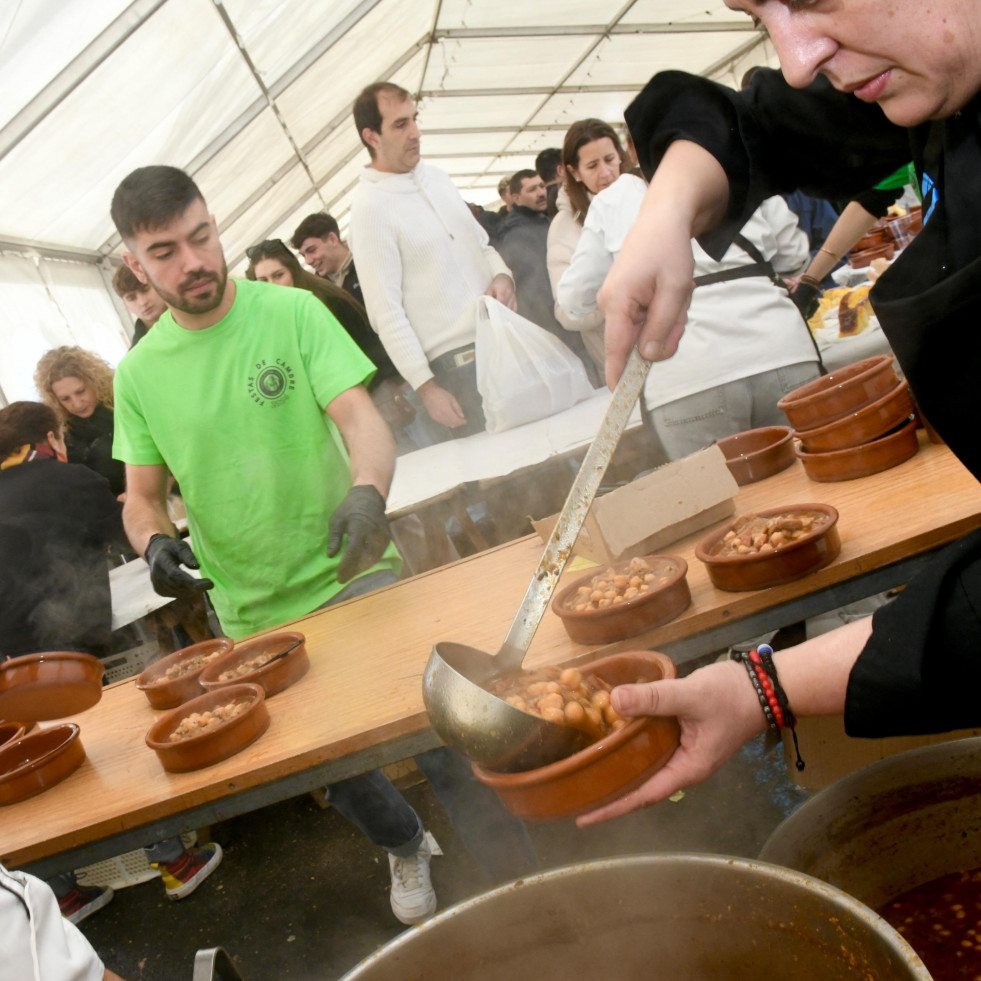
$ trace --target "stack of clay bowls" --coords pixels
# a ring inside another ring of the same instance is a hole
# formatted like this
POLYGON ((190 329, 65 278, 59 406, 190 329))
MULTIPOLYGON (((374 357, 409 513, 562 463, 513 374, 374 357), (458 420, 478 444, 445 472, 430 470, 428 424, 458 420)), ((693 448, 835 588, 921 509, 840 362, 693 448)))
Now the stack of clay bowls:
POLYGON ((915 454, 918 448, 914 408, 907 382, 896 375, 893 355, 880 355, 851 364, 798 388, 779 401, 778 405, 788 418, 800 443, 796 451, 810 479, 822 482, 849 480, 874 474, 900 464, 915 454))

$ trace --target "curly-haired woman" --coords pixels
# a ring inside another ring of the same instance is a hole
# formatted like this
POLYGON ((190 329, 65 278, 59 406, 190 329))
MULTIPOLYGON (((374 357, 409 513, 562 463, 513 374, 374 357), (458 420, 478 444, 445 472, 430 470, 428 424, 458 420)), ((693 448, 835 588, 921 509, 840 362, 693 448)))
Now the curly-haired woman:
POLYGON ((52 408, 63 427, 69 462, 83 464, 106 478, 114 494, 121 495, 125 489, 125 469, 123 464, 112 457, 114 424, 113 407, 113 369, 97 355, 76 346, 62 346, 47 352, 39 361, 34 375, 35 385, 44 402, 52 408))

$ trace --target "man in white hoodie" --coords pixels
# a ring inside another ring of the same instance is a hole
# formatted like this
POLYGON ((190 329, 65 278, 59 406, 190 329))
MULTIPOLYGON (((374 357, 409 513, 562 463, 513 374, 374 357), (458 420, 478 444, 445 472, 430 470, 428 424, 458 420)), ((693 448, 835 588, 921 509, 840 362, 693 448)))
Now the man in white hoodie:
POLYGON ((514 286, 510 272, 446 173, 421 161, 416 106, 406 89, 385 82, 367 86, 354 103, 354 121, 372 160, 362 172, 352 205, 349 239, 356 258, 368 316, 397 369, 419 395, 430 418, 459 436, 483 430, 484 423, 475 376, 475 300, 484 293, 515 309, 514 286))

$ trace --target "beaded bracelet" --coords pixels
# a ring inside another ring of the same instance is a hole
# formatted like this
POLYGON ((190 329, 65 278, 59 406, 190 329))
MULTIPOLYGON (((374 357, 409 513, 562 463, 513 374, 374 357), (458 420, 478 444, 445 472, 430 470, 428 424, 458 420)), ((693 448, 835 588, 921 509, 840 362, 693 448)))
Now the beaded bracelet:
POLYGON ((790 728, 794 744, 796 757, 795 766, 799 772, 806 767, 800 753, 796 729, 796 718, 790 708, 786 694, 780 685, 772 658, 772 649, 767 645, 760 645, 758 649, 747 652, 733 652, 732 658, 744 664, 759 699, 761 708, 769 726, 775 733, 784 728, 790 728))

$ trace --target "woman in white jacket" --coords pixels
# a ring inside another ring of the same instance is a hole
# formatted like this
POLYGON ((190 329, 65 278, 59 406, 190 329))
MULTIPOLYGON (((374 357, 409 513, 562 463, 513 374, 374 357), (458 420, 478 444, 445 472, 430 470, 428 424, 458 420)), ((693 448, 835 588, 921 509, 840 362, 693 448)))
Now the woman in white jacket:
MULTIPOLYGON (((621 173, 629 171, 631 165, 614 130, 609 124, 597 119, 585 119, 572 124, 564 139, 562 151, 562 184, 556 199, 557 212, 550 224, 547 241, 547 267, 554 296, 559 282, 568 267, 582 232, 584 219, 589 209, 592 197, 615 182, 621 173)), ((595 307, 584 317, 571 316, 556 302, 555 317, 565 329, 581 333, 588 353, 602 377, 605 362, 603 316, 595 307)))
MULTIPOLYGON (((818 353, 796 306, 770 276, 795 274, 809 261, 808 240, 780 196, 766 199, 740 232, 745 244, 734 243, 718 263, 693 243, 696 284, 688 314, 688 324, 675 358, 653 363, 644 390, 645 422, 653 428, 672 461, 697 450, 726 435, 766 425, 786 425, 786 419, 776 405, 781 396, 819 375, 818 353)), ((592 200, 573 259, 556 288, 557 303, 569 317, 585 318, 596 311, 596 294, 638 213, 646 190, 644 181, 628 173, 592 200)))

